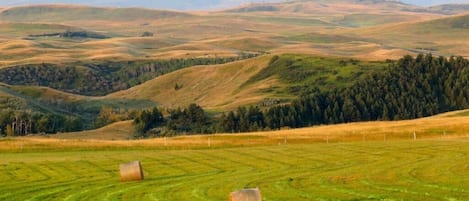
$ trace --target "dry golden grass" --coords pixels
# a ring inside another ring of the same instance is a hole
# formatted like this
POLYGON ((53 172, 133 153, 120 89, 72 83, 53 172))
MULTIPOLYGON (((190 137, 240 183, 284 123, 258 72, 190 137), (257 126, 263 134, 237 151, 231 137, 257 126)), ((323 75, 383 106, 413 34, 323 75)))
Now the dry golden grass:
POLYGON ((255 37, 254 35, 247 35, 249 36, 231 37, 226 37, 218 38, 214 40, 206 41, 207 42, 216 46, 219 47, 230 49, 240 50, 253 51, 261 51, 270 50, 280 45, 279 42, 272 39, 267 36, 260 36, 255 37))
POLYGON ((376 40, 380 42, 384 49, 393 49, 410 50, 414 52, 419 51, 424 52, 433 51, 437 54, 448 55, 457 55, 468 56, 466 52, 468 52, 469 42, 467 39, 469 35, 468 29, 453 27, 452 23, 459 18, 463 19, 467 19, 467 15, 461 15, 463 16, 449 17, 415 22, 386 25, 374 27, 357 29, 358 30, 347 30, 340 34, 348 34, 376 40))
MULTIPOLYGON (((61 21, 57 19, 43 19, 34 23, 10 22, 0 24, 0 34, 7 41, 0 41, 0 50, 5 54, 0 56, 0 66, 29 63, 57 63, 103 59, 113 60, 204 57, 205 56, 219 57, 236 55, 240 51, 266 51, 278 53, 296 53, 332 56, 344 56, 370 60, 385 59, 395 59, 409 53, 421 51, 417 48, 437 49, 437 53, 468 56, 467 31, 421 25, 428 20, 440 18, 440 15, 410 13, 397 11, 398 9, 374 5, 354 5, 339 3, 331 3, 327 8, 315 2, 285 3, 278 12, 247 13, 199 12, 162 19, 109 20, 99 19, 75 20, 61 21), (102 40, 71 40, 55 38, 22 40, 30 34, 61 32, 71 28, 93 31, 113 36, 114 38, 102 40), (290 37, 314 32, 326 35, 353 36, 360 40, 343 42, 331 41, 312 42, 295 40, 290 37), (382 18, 387 21, 392 14, 398 15, 403 23, 366 28, 353 28, 340 25, 348 16, 362 23, 374 25, 374 18, 382 18), (145 31, 155 32, 155 37, 147 38, 138 37, 145 31), (366 14, 362 16, 349 15, 353 13, 366 14), (298 12, 298 5, 302 5, 298 12)), ((62 5, 54 8, 69 8, 62 5)), ((85 7, 76 7, 85 11, 85 7)), ((113 9, 104 9, 107 13, 113 9)))
POLYGON ((187 106, 192 103, 197 103, 209 110, 228 109, 234 109, 240 105, 253 104, 259 102, 269 94, 260 93, 261 89, 269 88, 272 86, 282 86, 277 80, 270 80, 257 84, 244 86, 242 85, 261 70, 267 66, 271 56, 263 56, 261 57, 227 64, 210 66, 204 66, 188 68, 161 76, 136 87, 109 95, 103 98, 145 99, 149 99, 157 102, 163 106, 171 108, 187 106), (176 83, 183 88, 175 90, 176 83))
POLYGON ((99 140, 128 140, 133 138, 134 129, 131 121, 121 121, 123 122, 118 122, 104 127, 96 130, 85 131, 81 132, 69 133, 62 133, 51 136, 51 138, 62 139, 77 139, 86 140, 90 139, 99 140))
POLYGON ((245 146, 283 144, 336 143, 341 142, 364 141, 393 141, 398 140, 413 141, 415 132, 417 140, 426 139, 469 139, 469 116, 453 116, 456 114, 469 112, 468 110, 443 114, 431 117, 413 120, 397 121, 369 122, 342 124, 337 125, 319 126, 308 128, 273 131, 260 132, 237 134, 224 134, 204 135, 182 136, 170 138, 162 138, 142 140, 117 140, 120 139, 127 139, 132 135, 133 131, 131 121, 121 122, 93 131, 87 131, 79 133, 67 133, 55 135, 47 138, 28 137, 24 138, 17 138, 0 140, 0 151, 17 151, 23 149, 59 149, 64 148, 94 149, 116 147, 116 148, 135 147, 174 148, 187 148, 208 147, 245 146))
POLYGON ((42 100, 48 99, 53 100, 77 101, 87 99, 91 99, 92 97, 69 93, 61 91, 47 87, 33 86, 13 86, 5 84, 2 84, 5 86, 14 90, 18 92, 22 92, 31 96, 31 98, 42 100), (30 92, 34 94, 27 93, 30 92))
MULTIPOLYGON (((342 1, 343 2, 335 2, 333 1, 325 3, 326 2, 310 1, 295 1, 297 2, 277 3, 267 4, 274 7, 279 11, 275 12, 256 12, 257 14, 262 13, 262 14, 281 15, 281 14, 288 15, 304 15, 308 16, 315 15, 332 15, 357 14, 363 13, 376 14, 387 14, 392 13, 400 15, 414 15, 416 14, 411 12, 399 11, 403 8, 411 9, 412 8, 416 8, 418 7, 407 5, 402 5, 391 3, 369 3, 359 4, 342 1)), ((421 13, 420 17, 421 16, 437 16, 437 14, 421 13)), ((250 5, 246 5, 240 6, 240 8, 252 6, 250 5)), ((254 4, 255 7, 261 4, 254 4)))

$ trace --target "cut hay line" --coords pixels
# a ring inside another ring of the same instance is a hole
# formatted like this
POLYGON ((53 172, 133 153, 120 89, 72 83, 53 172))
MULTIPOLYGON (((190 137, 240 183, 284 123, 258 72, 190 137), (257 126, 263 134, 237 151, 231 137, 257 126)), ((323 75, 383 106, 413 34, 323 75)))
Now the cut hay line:
MULTIPOLYGON (((467 139, 455 139, 453 140, 419 140, 413 143, 408 141, 364 142, 300 145, 279 145, 249 147, 184 150, 133 149, 121 150, 106 149, 99 151, 71 151, 67 149, 39 154, 27 153, 3 153, 1 162, 9 164, 18 164, 18 176, 30 171, 24 164, 34 169, 52 169, 44 173, 56 172, 57 176, 50 175, 51 179, 42 181, 34 180, 38 175, 31 175, 27 185, 14 179, 0 182, 0 196, 2 200, 25 200, 35 196, 39 199, 50 200, 61 197, 69 200, 167 200, 171 201, 200 200, 227 200, 227 196, 234 189, 242 189, 246 186, 259 186, 265 200, 287 200, 294 201, 317 199, 333 200, 372 199, 441 200, 449 196, 464 200, 468 197, 464 180, 468 175, 463 166, 468 159, 467 139), (116 161, 127 161, 137 157, 141 158, 148 176, 142 182, 120 183, 116 178, 116 161), (463 169, 451 171, 458 174, 446 173, 453 167, 459 167, 463 169), (188 170, 183 172, 175 166, 188 170), (81 176, 87 171, 87 177, 81 176), (87 190, 82 190, 85 184, 87 190)), ((4 178, 5 166, 0 166, 0 179, 4 178)))

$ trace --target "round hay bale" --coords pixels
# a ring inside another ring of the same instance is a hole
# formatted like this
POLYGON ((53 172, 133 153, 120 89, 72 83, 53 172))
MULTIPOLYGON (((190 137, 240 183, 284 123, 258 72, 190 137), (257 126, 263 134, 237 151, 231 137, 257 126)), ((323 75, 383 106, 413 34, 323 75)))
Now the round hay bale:
POLYGON ((258 188, 255 188, 251 189, 246 189, 230 193, 230 201, 262 201, 262 198, 260 190, 258 188))
POLYGON ((145 178, 144 177, 140 161, 135 161, 125 164, 120 164, 120 175, 121 181, 137 181, 142 180, 145 178))

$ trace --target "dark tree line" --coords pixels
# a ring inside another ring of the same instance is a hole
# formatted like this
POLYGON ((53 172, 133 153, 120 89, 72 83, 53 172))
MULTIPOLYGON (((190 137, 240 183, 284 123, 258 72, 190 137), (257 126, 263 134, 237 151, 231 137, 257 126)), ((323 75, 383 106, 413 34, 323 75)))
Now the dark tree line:
POLYGON ((79 131, 83 129, 83 123, 81 119, 77 117, 69 116, 65 116, 53 114, 47 114, 29 111, 2 110, 0 113, 0 135, 13 136, 24 136, 29 134, 33 134, 44 133, 51 134, 59 132, 66 132, 79 131))
POLYGON ((136 136, 139 137, 147 137, 147 134, 151 129, 156 128, 162 126, 165 122, 165 120, 162 114, 159 110, 159 109, 156 107, 149 111, 144 111, 140 112, 134 120, 135 132, 136 136))
POLYGON ((49 33, 33 35, 29 35, 29 37, 53 37, 72 38, 86 38, 101 39, 105 39, 109 38, 108 36, 97 33, 85 31, 64 31, 66 32, 53 33, 49 33))
POLYGON ((167 129, 176 133, 211 133, 210 123, 208 115, 205 112, 200 106, 195 104, 191 104, 186 108, 182 109, 180 108, 176 109, 172 109, 168 111, 169 113, 166 126, 167 129))
POLYGON ((259 107, 254 107, 252 106, 248 108, 244 107, 239 107, 236 112, 231 111, 226 116, 224 112, 220 117, 218 121, 218 125, 216 128, 216 132, 232 132, 230 133, 241 132, 256 131, 264 129, 266 126, 266 121, 265 116, 259 107))
POLYGON ((125 61, 113 62, 91 63, 75 63, 58 65, 56 64, 32 64, 16 66, 0 69, 0 81, 12 85, 23 85, 44 86, 72 93, 87 95, 104 95, 121 90, 127 89, 159 76, 184 68, 197 65, 204 65, 221 64, 257 56, 256 54, 243 54, 238 57, 224 58, 200 58, 178 59, 147 61, 125 61))
MULTIPOLYGON (((178 132, 194 132, 201 133, 224 132, 237 132, 256 131, 266 129, 279 129, 283 127, 296 128, 324 124, 331 124, 362 121, 414 119, 454 110, 469 108, 469 61, 461 57, 452 57, 448 59, 443 57, 434 57, 430 55, 419 55, 415 58, 407 55, 383 71, 371 73, 348 88, 340 88, 326 91, 312 90, 311 94, 302 97, 289 104, 275 106, 263 111, 256 107, 242 107, 233 112, 223 114, 219 117, 209 118, 204 115, 192 115, 190 119, 181 114, 185 111, 174 112, 169 119, 186 120, 173 122, 184 122, 170 128, 178 132), (205 124, 204 129, 193 129, 205 124)), ((199 108, 197 113, 203 114, 203 110, 199 108)))

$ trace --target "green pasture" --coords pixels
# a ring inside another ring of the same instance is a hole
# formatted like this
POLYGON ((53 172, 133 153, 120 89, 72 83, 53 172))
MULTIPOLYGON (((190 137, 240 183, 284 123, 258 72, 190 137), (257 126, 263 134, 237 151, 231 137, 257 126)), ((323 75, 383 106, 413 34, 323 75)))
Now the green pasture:
POLYGON ((321 144, 289 145, 195 149, 178 149, 108 148, 104 150, 63 150, 53 148, 48 151, 8 152, 0 153, 0 200, 130 200, 191 201, 228 200, 228 196, 231 191, 248 187, 260 187, 264 201, 336 200, 439 200, 458 201, 469 200, 469 141, 465 139, 441 139, 421 141, 364 142, 321 144), (145 175, 145 181, 124 183, 119 181, 119 164, 141 159, 145 175))
POLYGON ((308 93, 315 88, 318 88, 324 91, 339 88, 350 87, 354 83, 362 79, 371 72, 385 69, 390 64, 383 62, 378 62, 362 61, 351 59, 330 58, 318 57, 313 57, 306 55, 301 55, 285 54, 278 57, 274 57, 271 61, 269 65, 247 81, 244 86, 251 84, 256 83, 271 77, 278 77, 283 83, 288 85, 288 91, 277 90, 273 88, 266 92, 279 94, 296 95, 300 94, 304 92, 308 93))

